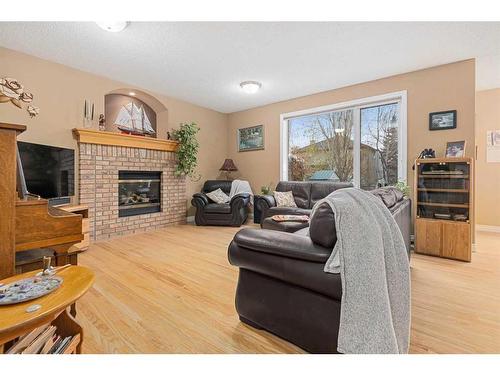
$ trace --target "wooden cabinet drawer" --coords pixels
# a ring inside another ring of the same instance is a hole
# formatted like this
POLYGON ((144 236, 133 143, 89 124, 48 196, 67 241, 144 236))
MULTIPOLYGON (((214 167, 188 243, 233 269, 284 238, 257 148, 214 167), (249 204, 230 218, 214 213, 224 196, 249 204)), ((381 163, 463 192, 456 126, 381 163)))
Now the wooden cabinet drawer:
POLYGON ((440 256, 442 251, 442 233, 443 227, 441 222, 437 220, 421 219, 416 219, 415 226, 416 224, 415 251, 419 253, 431 255, 440 256))
POLYGON ((443 257, 467 261, 471 260, 470 256, 471 252, 470 246, 471 242, 471 237, 470 224, 463 222, 442 222, 443 230, 443 238, 442 255, 443 257))

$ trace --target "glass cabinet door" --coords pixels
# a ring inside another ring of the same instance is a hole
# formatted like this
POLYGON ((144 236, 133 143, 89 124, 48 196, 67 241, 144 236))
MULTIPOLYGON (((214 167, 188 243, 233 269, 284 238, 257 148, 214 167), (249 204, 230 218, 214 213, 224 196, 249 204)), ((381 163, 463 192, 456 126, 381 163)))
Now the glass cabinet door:
POLYGON ((470 164, 467 162, 417 162, 418 171, 417 180, 417 218, 423 218, 469 222, 469 217, 470 172, 470 164))

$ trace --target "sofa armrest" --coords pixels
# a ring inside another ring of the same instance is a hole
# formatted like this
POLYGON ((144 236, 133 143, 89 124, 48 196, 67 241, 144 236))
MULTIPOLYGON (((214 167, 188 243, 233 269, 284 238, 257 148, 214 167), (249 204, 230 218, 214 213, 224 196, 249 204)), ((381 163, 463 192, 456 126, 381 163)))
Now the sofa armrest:
POLYGON ((264 211, 270 208, 270 207, 274 207, 276 206, 276 202, 274 196, 270 195, 260 195, 257 203, 259 207, 258 208, 263 211, 264 211))
POLYGON ((192 200, 191 202, 193 206, 198 207, 203 207, 209 203, 208 197, 203 193, 196 193, 192 196, 192 200))
POLYGON ((238 246, 251 250, 266 253, 273 255, 303 260, 318 263, 326 263, 331 253, 331 249, 327 249, 313 243, 310 237, 291 233, 262 229, 244 228, 237 233, 233 240, 238 246))
POLYGON ((232 208, 239 208, 248 206, 250 202, 250 194, 248 193, 240 193, 233 196, 230 201, 230 204, 232 208))

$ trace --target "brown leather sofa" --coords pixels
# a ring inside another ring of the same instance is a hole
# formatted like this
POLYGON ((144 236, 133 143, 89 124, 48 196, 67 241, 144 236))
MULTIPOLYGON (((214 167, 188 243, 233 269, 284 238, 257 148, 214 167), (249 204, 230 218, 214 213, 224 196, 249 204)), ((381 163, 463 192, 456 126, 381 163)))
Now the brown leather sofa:
MULTIPOLYGON (((262 229, 245 228, 238 232, 229 246, 228 255, 230 264, 239 267, 239 277, 236 294, 236 308, 241 321, 256 328, 266 330, 293 343, 311 353, 336 353, 342 293, 341 275, 326 273, 322 270, 336 242, 334 214, 328 204, 322 203, 318 209, 318 213, 311 218, 310 227, 291 233, 262 229)), ((382 199, 393 215, 404 237, 408 253, 410 248, 411 204, 410 199, 397 196, 386 189, 377 189, 374 193, 382 199)))
POLYGON ((266 218, 275 215, 310 215, 312 208, 316 202, 324 198, 332 192, 341 188, 352 187, 351 183, 338 182, 314 181, 301 182, 293 181, 280 181, 277 185, 275 191, 283 192, 292 191, 297 208, 287 207, 277 207, 275 199, 272 195, 261 195, 256 202, 257 208, 262 212, 260 220, 261 228, 266 218))
POLYGON ((237 194, 231 198, 230 202, 222 204, 213 203, 205 194, 221 188, 220 189, 229 196, 232 181, 220 180, 207 180, 204 184, 201 192, 193 195, 191 203, 196 208, 195 219, 196 225, 204 226, 208 225, 221 226, 240 226, 247 221, 248 213, 248 208, 250 201, 250 194, 246 193, 237 194))

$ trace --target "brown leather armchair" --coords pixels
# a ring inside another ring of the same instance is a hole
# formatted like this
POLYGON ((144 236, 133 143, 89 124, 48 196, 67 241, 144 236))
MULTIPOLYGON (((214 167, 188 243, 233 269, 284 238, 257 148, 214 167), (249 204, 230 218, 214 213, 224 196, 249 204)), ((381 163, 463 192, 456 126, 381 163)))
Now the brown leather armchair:
POLYGON ((220 188, 225 194, 229 195, 231 188, 231 181, 219 180, 207 180, 204 184, 201 193, 194 193, 191 203, 196 208, 195 219, 196 225, 204 226, 208 225, 221 226, 240 226, 247 221, 248 213, 248 206, 250 202, 250 194, 242 193, 236 195, 232 197, 230 202, 222 204, 218 204, 211 201, 205 194, 220 188))

